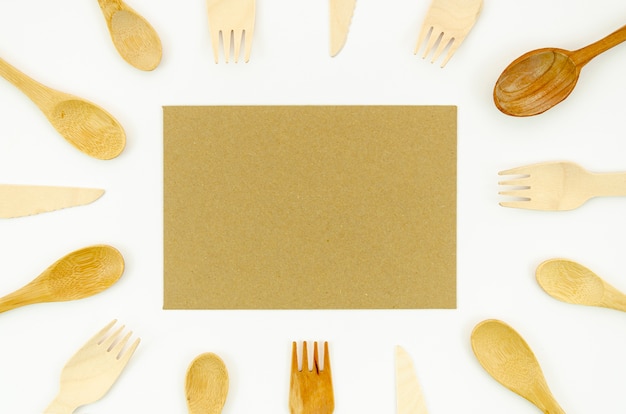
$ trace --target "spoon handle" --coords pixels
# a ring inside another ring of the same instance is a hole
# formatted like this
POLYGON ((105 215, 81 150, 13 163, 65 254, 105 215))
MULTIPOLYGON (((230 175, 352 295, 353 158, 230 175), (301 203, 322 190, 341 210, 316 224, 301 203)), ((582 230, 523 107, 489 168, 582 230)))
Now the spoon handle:
POLYGON ((115 13, 124 9, 125 7, 124 3, 120 0, 98 0, 99 5, 102 11, 108 26, 110 25, 112 17, 115 13))
POLYGON ((0 313, 24 306, 46 301, 45 298, 46 294, 39 285, 29 284, 1 298, 0 299, 0 313))
POLYGON ((38 107, 44 111, 54 104, 54 100, 52 98, 51 89, 36 81, 23 73, 1 58, 0 59, 0 75, 19 89, 31 99, 38 107))
POLYGON ((65 403, 61 399, 61 394, 59 394, 48 406, 43 412, 45 414, 70 414, 75 411, 76 407, 70 405, 65 403))
POLYGON ((600 54, 625 41, 626 41, 626 26, 624 26, 600 40, 573 52, 570 56, 575 65, 581 67, 600 54))

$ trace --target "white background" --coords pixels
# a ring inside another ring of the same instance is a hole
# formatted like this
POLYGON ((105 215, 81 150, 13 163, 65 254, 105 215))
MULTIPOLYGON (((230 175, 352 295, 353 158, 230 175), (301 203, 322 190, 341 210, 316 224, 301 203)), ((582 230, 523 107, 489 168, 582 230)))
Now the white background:
POLYGON ((55 396, 63 363, 92 335, 114 317, 126 324, 143 340, 133 359, 111 391, 100 401, 76 411, 82 413, 185 413, 184 379, 188 364, 200 353, 214 351, 224 359, 230 373, 230 390, 224 413, 287 413, 291 340, 329 340, 336 398, 336 413, 395 413, 393 347, 401 344, 413 358, 430 413, 533 413, 537 409, 493 380, 476 361, 468 339, 475 324, 487 318, 503 319, 521 333, 538 357, 552 391, 567 413, 625 413, 626 315, 617 311, 564 304, 547 296, 535 282, 534 269, 545 259, 567 256, 592 269, 620 290, 626 291, 625 220, 626 198, 596 199, 571 212, 537 212, 499 207, 498 171, 535 162, 570 159, 594 171, 626 171, 626 43, 594 59, 583 69, 579 84, 568 99, 543 115, 522 119, 505 116, 495 109, 491 96, 495 80, 510 61, 531 49, 550 46, 577 49, 606 35, 626 23, 626 3, 622 0, 487 1, 475 28, 444 69, 412 54, 428 1, 358 1, 345 49, 334 59, 328 55, 328 3, 281 0, 259 0, 251 60, 246 64, 213 63, 205 1, 129 1, 158 30, 165 50, 161 65, 153 72, 140 72, 123 61, 114 49, 96 0, 19 1, 3 0, 0 15, 0 56, 44 84, 91 100, 111 112, 127 130, 127 148, 116 160, 98 161, 80 153, 63 140, 29 99, 9 83, 0 79, 0 183, 103 187, 107 193, 93 205, 0 222, 0 293, 8 293, 24 285, 64 254, 90 244, 105 243, 118 247, 126 259, 126 271, 118 283, 102 294, 76 302, 34 305, 0 314, 0 414, 40 413, 55 396), (458 105, 458 310, 345 311, 162 311, 162 105, 235 105, 239 104, 349 104, 458 105))

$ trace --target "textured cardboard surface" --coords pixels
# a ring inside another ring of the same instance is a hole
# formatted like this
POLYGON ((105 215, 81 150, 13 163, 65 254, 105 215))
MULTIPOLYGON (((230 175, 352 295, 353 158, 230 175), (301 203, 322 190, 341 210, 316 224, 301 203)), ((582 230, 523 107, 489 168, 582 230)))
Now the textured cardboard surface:
POLYGON ((339 309, 456 308, 456 106, 173 106, 164 108, 164 309, 339 309))

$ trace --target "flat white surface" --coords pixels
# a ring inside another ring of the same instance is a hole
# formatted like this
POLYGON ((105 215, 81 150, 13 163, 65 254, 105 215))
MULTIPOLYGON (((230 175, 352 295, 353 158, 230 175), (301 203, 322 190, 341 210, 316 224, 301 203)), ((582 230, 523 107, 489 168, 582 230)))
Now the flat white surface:
POLYGON ((184 377, 188 365, 199 353, 213 351, 224 359, 230 374, 230 391, 223 413, 287 413, 291 340, 329 340, 338 413, 395 413, 393 346, 402 345, 413 358, 430 413, 516 414, 538 412, 535 407, 495 382, 476 361, 468 340, 474 325, 486 318, 502 319, 520 332, 537 355, 551 389, 567 413, 625 413, 626 315, 616 311, 563 304, 547 296, 535 282, 534 270, 542 260, 565 256, 589 267, 619 289, 626 291, 626 258, 624 254, 626 198, 595 199, 575 211, 556 213, 508 209, 498 206, 498 171, 535 162, 570 159, 594 171, 626 171, 626 45, 617 46, 586 65, 574 93, 557 107, 537 117, 519 119, 502 115, 490 98, 495 80, 510 61, 531 49, 554 46, 573 50, 599 39, 626 23, 626 3, 622 0, 486 1, 478 23, 444 70, 412 54, 428 1, 358 2, 347 43, 336 59, 328 55, 327 2, 259 1, 252 54, 249 64, 214 64, 204 1, 129 0, 130 5, 148 19, 159 32, 165 49, 162 63, 153 73, 140 72, 122 60, 113 47, 96 0, 4 1, 0 18, 0 56, 45 85, 92 100, 112 113, 126 129, 129 144, 120 157, 109 162, 92 159, 65 143, 30 100, 6 81, 0 80, 0 183, 102 187, 107 193, 93 205, 0 222, 0 293, 19 289, 64 254, 90 244, 107 243, 116 246, 126 257, 126 274, 109 291, 81 301, 29 306, 0 315, 0 414, 40 413, 57 392, 59 374, 67 359, 96 331, 116 317, 143 339, 129 366, 109 393, 100 401, 76 411, 82 413, 185 413, 184 377), (458 105, 458 310, 342 311, 162 311, 162 105, 235 105, 239 104, 349 104, 458 105))

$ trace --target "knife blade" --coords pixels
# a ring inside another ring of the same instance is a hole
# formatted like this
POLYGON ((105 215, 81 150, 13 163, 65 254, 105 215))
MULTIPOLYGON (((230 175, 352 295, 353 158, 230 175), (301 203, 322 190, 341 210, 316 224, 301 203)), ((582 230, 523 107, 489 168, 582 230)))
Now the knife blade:
POLYGON ((13 218, 37 214, 90 203, 101 197, 105 190, 99 189, 71 187, 62 187, 0 184, 0 218, 13 218))
POLYGON ((330 55, 334 57, 338 54, 343 47, 347 38, 349 28, 356 4, 356 0, 329 0, 329 12, 330 34, 330 55))
POLYGON ((396 386, 397 414, 427 414, 427 410, 422 390, 416 376, 412 360, 408 353, 401 346, 396 346, 396 386))

